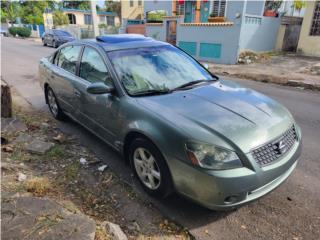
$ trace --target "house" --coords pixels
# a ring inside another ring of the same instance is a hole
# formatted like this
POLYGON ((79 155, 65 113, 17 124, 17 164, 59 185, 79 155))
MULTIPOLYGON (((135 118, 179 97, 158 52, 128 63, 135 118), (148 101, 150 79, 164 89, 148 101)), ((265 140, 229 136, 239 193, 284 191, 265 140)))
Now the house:
POLYGON ((320 56, 320 1, 307 1, 304 7, 298 11, 291 8, 290 12, 285 11, 279 28, 276 46, 276 50, 283 51, 296 52, 300 54, 312 56, 320 56))
POLYGON ((298 52, 300 52, 305 55, 316 56, 320 57, 320 2, 319 0, 317 1, 311 1, 307 2, 301 29, 298 45, 298 52))
POLYGON ((123 19, 138 20, 142 20, 143 18, 144 9, 143 7, 144 1, 140 0, 121 0, 121 18, 123 19))
POLYGON ((264 51, 270 51, 274 49, 277 37, 278 30, 280 23, 280 18, 275 15, 270 17, 264 16, 265 10, 265 1, 255 1, 205 0, 183 1, 185 0, 159 1, 144 1, 144 10, 146 35, 160 40, 169 42, 178 46, 198 59, 201 60, 227 64, 233 64, 237 62, 239 53, 247 49, 259 52, 264 51))
MULTIPOLYGON (((92 19, 91 10, 86 10, 72 9, 64 8, 60 10, 62 11, 67 15, 69 20, 69 24, 71 24, 83 26, 87 26, 92 25, 92 19)), ((119 18, 116 13, 112 12, 97 11, 98 20, 98 24, 105 24, 109 26, 118 26, 120 23, 119 18)))

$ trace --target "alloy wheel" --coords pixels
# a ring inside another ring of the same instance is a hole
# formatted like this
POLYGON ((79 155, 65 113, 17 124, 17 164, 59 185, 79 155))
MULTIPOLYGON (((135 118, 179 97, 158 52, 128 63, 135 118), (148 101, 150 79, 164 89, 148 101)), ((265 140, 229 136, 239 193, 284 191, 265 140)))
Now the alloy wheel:
POLYGON ((54 94, 52 90, 50 88, 48 91, 48 96, 47 94, 48 100, 48 104, 50 109, 52 113, 55 117, 58 115, 58 106, 55 95, 54 94))
POLYGON ((144 185, 150 189, 153 190, 157 189, 160 185, 161 181, 161 177, 160 170, 157 163, 155 158, 147 149, 140 147, 136 149, 135 150, 133 156, 134 167, 135 167, 138 176, 144 185))

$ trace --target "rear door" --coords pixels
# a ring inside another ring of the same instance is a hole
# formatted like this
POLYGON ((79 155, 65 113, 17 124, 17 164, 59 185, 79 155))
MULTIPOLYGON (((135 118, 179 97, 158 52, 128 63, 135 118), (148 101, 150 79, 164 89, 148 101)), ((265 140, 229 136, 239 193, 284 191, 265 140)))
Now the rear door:
POLYGON ((113 87, 113 81, 103 58, 101 54, 94 48, 86 46, 83 51, 82 58, 80 61, 79 72, 79 76, 78 80, 74 82, 74 85, 77 96, 78 106, 77 117, 80 121, 97 134, 112 144, 115 138, 115 133, 117 130, 117 125, 116 121, 119 107, 119 98, 114 94, 109 93, 107 94, 91 94, 87 92, 87 87, 93 83, 100 82, 113 87))
POLYGON ((61 48, 57 54, 54 60, 54 66, 50 78, 50 85, 53 89, 58 99, 61 108, 65 111, 71 114, 74 114, 75 104, 76 104, 75 99, 75 93, 73 85, 73 82, 76 81, 77 75, 76 77, 76 72, 80 55, 82 49, 82 45, 68 45, 68 46, 61 48))

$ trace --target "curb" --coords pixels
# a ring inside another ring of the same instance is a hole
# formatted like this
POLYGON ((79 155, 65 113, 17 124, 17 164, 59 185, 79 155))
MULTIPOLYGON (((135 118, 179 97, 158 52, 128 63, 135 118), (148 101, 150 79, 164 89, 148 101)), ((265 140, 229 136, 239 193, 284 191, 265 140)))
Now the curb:
POLYGON ((230 73, 223 71, 225 72, 213 72, 218 75, 236 77, 242 79, 250 80, 260 82, 268 83, 272 83, 286 86, 299 87, 306 89, 318 91, 320 91, 320 82, 317 84, 306 83, 298 80, 287 80, 286 78, 278 76, 263 74, 255 74, 235 73, 230 73))

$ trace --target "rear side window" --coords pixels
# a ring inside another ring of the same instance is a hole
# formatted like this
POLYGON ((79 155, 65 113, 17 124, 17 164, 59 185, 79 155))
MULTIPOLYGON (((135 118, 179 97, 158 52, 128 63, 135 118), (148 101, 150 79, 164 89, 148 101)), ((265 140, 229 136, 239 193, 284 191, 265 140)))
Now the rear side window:
POLYGON ((112 85, 112 81, 106 66, 102 58, 99 53, 95 50, 89 47, 85 47, 82 57, 80 65, 80 77, 88 81, 93 83, 98 82, 102 82, 108 85, 112 85))
POLYGON ((76 68, 79 55, 82 47, 80 46, 68 46, 61 49, 56 57, 56 62, 58 66, 71 73, 76 74, 76 68))

